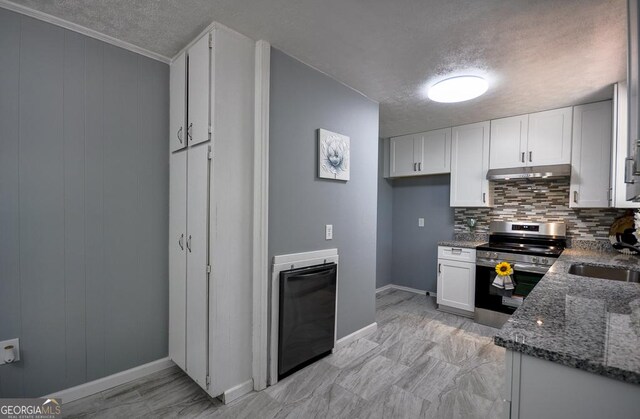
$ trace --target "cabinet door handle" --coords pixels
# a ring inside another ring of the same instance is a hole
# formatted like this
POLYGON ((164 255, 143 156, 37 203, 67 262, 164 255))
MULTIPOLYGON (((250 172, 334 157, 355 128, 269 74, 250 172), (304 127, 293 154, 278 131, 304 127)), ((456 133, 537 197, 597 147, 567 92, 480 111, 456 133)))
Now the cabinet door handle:
POLYGON ((183 137, 182 135, 183 129, 182 125, 177 132, 177 137, 181 145, 182 143, 183 145, 183 137))
POLYGON ((421 171, 421 162, 419 162, 418 165, 418 171, 421 171))
POLYGON ((184 251, 184 234, 181 234, 180 239, 179 237, 178 243, 182 251, 183 249, 184 251))
POLYGON ((482 195, 482 199, 483 203, 486 203, 486 193, 483 193, 482 195))
POLYGON ((440 275, 441 271, 441 264, 438 264, 438 272, 440 275))
POLYGON ((189 140, 189 141, 193 141, 192 132, 193 127, 193 123, 190 123, 187 129, 187 136, 189 140))
POLYGON ((532 162, 532 151, 529 151, 529 162, 532 162))
POLYGON ((192 252, 191 245, 191 241, 192 237, 193 236, 189 235, 186 243, 187 248, 189 252, 192 252))
POLYGON ((413 168, 414 172, 417 171, 417 163, 414 163, 414 167, 413 168))
POLYGON ((522 152, 521 155, 521 162, 523 162, 524 164, 525 160, 525 152, 522 152))
POLYGON ((574 203, 578 203, 578 191, 574 191, 573 193, 573 197, 574 203))

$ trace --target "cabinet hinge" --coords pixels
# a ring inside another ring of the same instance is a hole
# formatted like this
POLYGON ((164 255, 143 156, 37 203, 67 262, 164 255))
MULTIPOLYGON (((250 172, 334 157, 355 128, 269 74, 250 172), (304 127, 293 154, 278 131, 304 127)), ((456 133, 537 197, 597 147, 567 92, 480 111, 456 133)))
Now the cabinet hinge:
POLYGON ((213 42, 212 35, 213 34, 209 33, 209 49, 212 49, 213 46, 213 42))
POLYGON ((211 140, 212 136, 212 127, 210 124, 208 127, 208 139, 211 140))
POLYGON ((208 160, 211 160, 212 158, 212 148, 209 144, 208 149, 208 160))
POLYGON ((207 273, 211 273, 211 265, 207 265, 206 267, 206 271, 207 273))

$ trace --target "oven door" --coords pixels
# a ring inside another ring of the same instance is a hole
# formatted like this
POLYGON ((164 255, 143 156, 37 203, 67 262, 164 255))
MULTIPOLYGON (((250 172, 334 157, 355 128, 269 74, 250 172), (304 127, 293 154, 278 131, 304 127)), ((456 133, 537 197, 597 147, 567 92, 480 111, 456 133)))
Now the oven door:
POLYGON ((515 288, 512 297, 505 297, 498 294, 498 290, 491 285, 496 277, 495 267, 498 262, 492 261, 479 261, 476 262, 476 277, 475 306, 483 309, 500 312, 507 314, 511 314, 521 305, 523 301, 548 270, 548 267, 542 267, 516 263, 512 263, 514 272, 512 278, 515 284, 515 288))

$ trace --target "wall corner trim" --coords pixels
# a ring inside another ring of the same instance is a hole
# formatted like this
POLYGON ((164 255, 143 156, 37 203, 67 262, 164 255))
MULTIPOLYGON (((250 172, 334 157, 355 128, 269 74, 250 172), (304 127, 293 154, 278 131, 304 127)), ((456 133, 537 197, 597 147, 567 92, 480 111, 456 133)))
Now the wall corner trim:
POLYGON ((256 43, 255 52, 254 141, 254 174, 253 250, 253 329, 252 333, 253 351, 252 369, 253 373, 253 389, 258 391, 266 388, 269 364, 268 360, 269 282, 268 231, 269 181, 269 114, 270 92, 270 61, 271 47, 268 42, 261 40, 256 43))
POLYGON ((252 392, 254 385, 253 380, 248 380, 244 382, 225 391, 221 397, 224 404, 230 403, 247 394, 252 392))
POLYGON ((20 14, 52 24, 81 34, 147 57, 167 64, 171 62, 170 58, 146 49, 83 26, 29 7, 6 0, 0 0, 0 7, 20 14))
POLYGON ((171 367, 175 365, 168 357, 157 360, 105 377, 76 386, 43 396, 43 398, 60 398, 64 404, 113 388, 171 367))
POLYGON ((356 331, 337 340, 335 346, 334 351, 341 348, 359 339, 367 336, 376 332, 377 328, 377 324, 378 323, 374 322, 356 331))

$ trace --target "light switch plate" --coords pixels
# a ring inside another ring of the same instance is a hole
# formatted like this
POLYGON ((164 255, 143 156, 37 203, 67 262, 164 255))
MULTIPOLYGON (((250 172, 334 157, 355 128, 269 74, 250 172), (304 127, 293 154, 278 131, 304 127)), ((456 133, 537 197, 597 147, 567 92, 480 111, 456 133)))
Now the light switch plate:
POLYGON ((418 218, 418 226, 420 227, 424 227, 425 223, 424 225, 424 218, 418 218))
POLYGON ((20 354, 19 339, 14 339, 6 340, 0 342, 0 365, 4 365, 8 363, 5 362, 5 347, 13 345, 13 350, 15 359, 10 363, 15 363, 20 361, 20 354))
POLYGON ((332 224, 328 224, 326 225, 325 226, 325 240, 332 240, 333 236, 333 226, 332 224))

